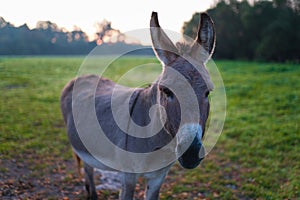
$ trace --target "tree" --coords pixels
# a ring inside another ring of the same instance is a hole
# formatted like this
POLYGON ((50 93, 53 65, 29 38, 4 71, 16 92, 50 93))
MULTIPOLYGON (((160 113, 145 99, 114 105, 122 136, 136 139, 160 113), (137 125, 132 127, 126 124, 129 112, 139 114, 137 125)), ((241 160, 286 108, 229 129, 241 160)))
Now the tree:
MULTIPOLYGON (((299 62, 300 42, 300 17, 297 6, 295 6, 299 0, 275 0, 274 2, 266 1, 258 1, 251 5, 246 1, 228 0, 230 1, 220 1, 212 8, 207 11, 211 16, 215 22, 217 37, 216 58, 235 59, 261 60, 276 61, 285 61, 289 60, 299 62)), ((199 13, 195 13, 190 21, 184 23, 183 28, 183 33, 189 35, 187 36, 195 37, 199 21, 199 13)))

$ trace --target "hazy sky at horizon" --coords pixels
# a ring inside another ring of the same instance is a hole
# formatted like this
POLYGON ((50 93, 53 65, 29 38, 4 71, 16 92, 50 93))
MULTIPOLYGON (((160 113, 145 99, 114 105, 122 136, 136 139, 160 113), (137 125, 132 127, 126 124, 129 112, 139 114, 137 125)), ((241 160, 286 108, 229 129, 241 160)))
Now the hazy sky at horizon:
POLYGON ((25 23, 31 28, 35 27, 38 21, 50 21, 56 23, 59 27, 63 27, 70 31, 76 26, 79 27, 90 36, 96 32, 95 24, 105 19, 112 22, 112 27, 120 30, 124 32, 130 31, 134 29, 148 28, 151 14, 152 11, 157 11, 159 16, 160 23, 162 27, 176 32, 180 32, 184 21, 189 21, 195 12, 202 12, 208 9, 217 0, 207 0, 203 1, 191 0, 185 0, 180 2, 176 2, 171 0, 144 0, 146 1, 138 0, 110 0, 106 1, 98 0, 75 1, 65 0, 45 0, 41 1, 33 0, 3 0, 0 7, 0 16, 16 26, 19 26, 25 23))

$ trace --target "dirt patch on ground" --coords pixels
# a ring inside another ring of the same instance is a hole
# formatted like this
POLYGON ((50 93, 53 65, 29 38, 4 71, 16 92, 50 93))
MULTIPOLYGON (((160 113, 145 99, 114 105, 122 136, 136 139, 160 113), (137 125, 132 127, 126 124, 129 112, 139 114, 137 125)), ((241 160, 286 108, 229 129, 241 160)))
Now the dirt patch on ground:
MULTIPOLYGON (((32 158, 28 159, 0 159, 0 199, 66 199, 86 199, 87 195, 84 186, 84 180, 77 174, 73 159, 63 160, 52 158, 42 158, 38 157, 32 158)), ((99 199, 118 199, 118 192, 106 191, 98 191, 99 199)), ((100 177, 95 177, 95 180, 100 180, 100 177)))
MULTIPOLYGON (((75 161, 71 159, 66 160, 62 160, 58 158, 48 158, 34 157, 29 156, 29 159, 22 158, 9 160, 10 159, 0 159, 0 171, 1 169, 0 178, 0 199, 8 200, 15 199, 62 199, 66 200, 71 199, 87 199, 87 194, 84 187, 84 180, 76 171, 75 161)), ((106 190, 99 190, 97 191, 99 199, 112 200, 118 199, 119 193, 118 191, 106 190)), ((145 182, 143 179, 139 179, 136 186, 135 199, 140 200, 144 199, 144 194, 145 182)), ((161 190, 169 190, 176 182, 171 184, 172 180, 168 176, 161 190)), ((96 184, 100 184, 101 175, 95 173, 95 180, 96 184)))
MULTIPOLYGON (((21 199, 62 199, 66 200, 70 199, 87 199, 87 194, 84 187, 84 180, 76 171, 75 161, 71 159, 63 160, 56 158, 46 158, 36 157, 34 158, 30 156, 30 159, 20 158, 22 159, 0 159, 0 199, 8 200, 21 199)), ((99 199, 112 200, 118 199, 119 193, 118 191, 106 190, 97 190, 97 192, 99 199)), ((140 200, 144 199, 144 194, 145 182, 143 179, 139 179, 136 186, 135 199, 140 200)), ((171 187, 180 180, 173 182, 168 175, 161 190, 171 191, 171 187)), ((101 175, 95 173, 95 180, 96 184, 100 184, 101 175)), ((188 194, 183 193, 182 195, 171 195, 176 199, 186 199, 178 197, 183 197, 188 194)))
MULTIPOLYGON (((59 157, 48 156, 36 156, 32 152, 14 159, 0 159, 0 199, 51 199, 87 199, 87 194, 84 187, 84 178, 77 173, 77 168, 73 159, 63 159, 59 157)), ((169 173, 161 189, 161 199, 177 199, 181 200, 188 199, 211 199, 207 196, 213 196, 214 199, 219 197, 218 189, 211 187, 211 183, 215 180, 210 173, 207 174, 204 167, 200 167, 200 174, 204 177, 200 179, 196 178, 191 175, 187 175, 188 170, 183 170, 179 165, 175 165, 169 173)), ((227 190, 230 190, 237 199, 246 199, 239 192, 241 178, 240 180, 241 169, 233 166, 229 171, 220 171, 218 176, 223 176, 227 190), (234 184, 226 183, 234 181, 234 184)), ((119 191, 105 190, 97 190, 99 199, 111 200, 118 199, 119 191)), ((144 179, 139 179, 136 186, 135 199, 140 200, 144 199, 144 193, 145 183, 144 179)), ((225 169, 227 165, 232 166, 229 161, 218 160, 213 154, 206 158, 208 162, 212 160, 225 169)), ((101 175, 96 174, 95 179, 96 185, 100 184, 101 175)))
POLYGON ((0 195, 4 199, 32 199, 71 198, 69 199, 81 198, 82 188, 81 181, 74 173, 68 172, 74 163, 70 160, 66 160, 62 162, 57 163, 57 162, 52 163, 48 161, 42 160, 37 160, 33 163, 28 163, 21 160, 14 159, 12 160, 1 160, 0 189, 0 195))

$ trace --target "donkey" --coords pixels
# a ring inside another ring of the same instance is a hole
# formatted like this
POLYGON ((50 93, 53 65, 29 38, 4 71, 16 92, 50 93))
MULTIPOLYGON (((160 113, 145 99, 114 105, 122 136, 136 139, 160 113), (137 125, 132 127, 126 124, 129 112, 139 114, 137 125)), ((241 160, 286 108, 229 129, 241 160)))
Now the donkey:
POLYGON ((205 155, 202 143, 206 122, 210 111, 208 95, 214 89, 205 65, 213 53, 215 46, 215 31, 212 19, 205 13, 200 13, 200 21, 196 39, 189 43, 173 43, 159 25, 157 13, 153 11, 150 22, 150 30, 153 50, 163 66, 163 71, 156 81, 146 88, 129 88, 119 85, 108 79, 94 75, 81 76, 70 81, 64 88, 61 95, 61 109, 67 128, 68 137, 78 161, 82 159, 85 175, 85 184, 89 199, 98 199, 93 178, 93 168, 118 171, 121 177, 122 187, 119 198, 123 200, 133 199, 136 182, 139 177, 144 177, 147 182, 145 196, 146 200, 154 200, 159 198, 159 190, 170 168, 177 159, 183 168, 190 169, 197 167, 205 155), (76 116, 87 111, 86 106, 90 99, 96 116, 96 122, 100 125, 109 141, 118 148, 136 155, 152 152, 158 152, 173 141, 175 142, 170 151, 165 150, 166 154, 162 153, 157 154, 146 161, 132 161, 132 166, 125 163, 127 158, 116 155, 114 150, 100 149, 106 151, 103 155, 107 160, 118 161, 123 168, 125 166, 133 170, 121 170, 101 161, 90 151, 94 149, 87 147, 82 138, 87 138, 94 142, 95 148, 101 145, 102 138, 91 135, 96 131, 90 131, 92 126, 96 126, 90 117, 93 113, 88 113, 77 121, 76 116), (114 117, 112 102, 115 94, 118 102, 115 107, 126 105, 127 111, 117 110, 117 117, 126 122, 126 130, 120 128, 114 117), (154 163, 158 164, 163 163, 162 167, 133 171, 141 165, 149 166, 154 163), (153 130, 153 126, 148 126, 155 119, 162 127, 158 130, 153 130), (176 154, 175 159, 165 162, 172 153, 176 154), (83 128, 79 125, 87 120, 88 125, 83 128), (144 129, 133 128, 135 125, 148 128, 144 129), (135 131, 135 135, 126 134, 135 131), (80 110, 75 115, 74 109, 80 110), (153 109, 155 105, 159 105, 157 109, 153 109), (80 86, 75 91, 76 84, 80 86), (188 92, 190 87, 192 93, 188 92), (158 133, 153 136, 153 132, 158 133), (146 137, 138 137, 144 135, 146 137), (122 114, 128 112, 129 114, 122 114))

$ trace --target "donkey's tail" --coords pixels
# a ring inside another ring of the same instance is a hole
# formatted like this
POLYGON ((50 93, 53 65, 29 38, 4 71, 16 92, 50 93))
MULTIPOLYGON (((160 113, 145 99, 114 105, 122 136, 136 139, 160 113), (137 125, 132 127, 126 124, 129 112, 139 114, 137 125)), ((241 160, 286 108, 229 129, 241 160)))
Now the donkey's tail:
POLYGON ((77 170, 77 172, 80 178, 82 177, 81 168, 81 160, 79 156, 73 151, 73 156, 76 162, 77 170))

